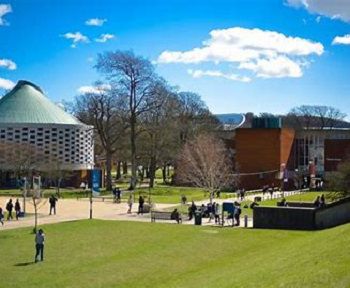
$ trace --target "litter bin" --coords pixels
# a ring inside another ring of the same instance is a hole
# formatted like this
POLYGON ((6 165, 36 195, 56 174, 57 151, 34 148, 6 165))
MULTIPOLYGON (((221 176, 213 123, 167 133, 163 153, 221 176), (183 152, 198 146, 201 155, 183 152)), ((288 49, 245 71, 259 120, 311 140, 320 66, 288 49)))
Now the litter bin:
POLYGON ((197 211, 196 210, 194 217, 195 223, 193 224, 198 225, 202 225, 202 213, 197 211))

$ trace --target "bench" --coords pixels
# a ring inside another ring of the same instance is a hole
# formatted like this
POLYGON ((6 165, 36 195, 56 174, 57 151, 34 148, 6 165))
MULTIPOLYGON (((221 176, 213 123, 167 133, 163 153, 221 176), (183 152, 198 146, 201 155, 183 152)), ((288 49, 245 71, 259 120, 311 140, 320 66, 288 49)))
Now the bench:
MULTIPOLYGON (((157 220, 175 220, 176 222, 176 219, 173 219, 171 216, 172 212, 156 211, 151 211, 151 222, 155 222, 157 218, 157 220)), ((180 213, 179 216, 179 222, 182 223, 182 218, 180 213)))

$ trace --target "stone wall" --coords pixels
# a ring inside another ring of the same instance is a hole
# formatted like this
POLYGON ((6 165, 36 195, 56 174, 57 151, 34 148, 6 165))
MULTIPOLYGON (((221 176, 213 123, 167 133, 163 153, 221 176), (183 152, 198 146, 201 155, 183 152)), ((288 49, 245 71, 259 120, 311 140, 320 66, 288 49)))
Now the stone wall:
POLYGON ((331 227, 350 222, 350 197, 329 204, 325 207, 321 208, 293 207, 262 207, 264 206, 255 207, 253 213, 253 227, 256 228, 281 229, 310 230, 322 229, 331 227))

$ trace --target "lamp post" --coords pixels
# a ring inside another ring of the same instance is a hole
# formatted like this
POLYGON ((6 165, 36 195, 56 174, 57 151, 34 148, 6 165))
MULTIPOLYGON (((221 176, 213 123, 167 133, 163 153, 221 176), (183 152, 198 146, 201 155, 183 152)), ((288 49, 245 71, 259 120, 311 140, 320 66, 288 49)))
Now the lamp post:
MULTIPOLYGON (((281 163, 280 168, 281 181, 281 185, 282 197, 284 197, 284 191, 285 179, 285 175, 286 167, 285 163, 281 163)), ((288 179, 287 180, 288 182, 288 179)))

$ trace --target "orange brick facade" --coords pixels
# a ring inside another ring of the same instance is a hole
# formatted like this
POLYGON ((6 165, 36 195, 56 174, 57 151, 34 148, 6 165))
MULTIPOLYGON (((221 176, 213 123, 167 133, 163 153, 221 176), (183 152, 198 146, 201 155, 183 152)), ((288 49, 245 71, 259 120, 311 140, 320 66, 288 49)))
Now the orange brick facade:
POLYGON ((263 129, 259 128, 247 129, 236 129, 235 141, 236 159, 236 166, 240 174, 244 174, 240 177, 240 182, 239 186, 246 189, 255 189, 263 187, 265 185, 273 185, 277 187, 281 185, 281 180, 279 180, 277 176, 282 164, 283 163, 287 165, 290 155, 295 134, 294 129, 280 129, 276 128, 270 129, 263 129), (250 174, 255 173, 251 175, 244 175, 245 174, 250 174))

